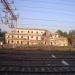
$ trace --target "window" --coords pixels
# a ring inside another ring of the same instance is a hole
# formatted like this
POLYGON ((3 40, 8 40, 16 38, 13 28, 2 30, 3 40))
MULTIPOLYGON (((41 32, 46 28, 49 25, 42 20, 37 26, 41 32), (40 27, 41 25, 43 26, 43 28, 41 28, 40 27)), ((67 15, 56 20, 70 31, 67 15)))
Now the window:
POLYGON ((52 41, 51 44, 52 46, 52 41))
POLYGON ((29 31, 28 32, 29 34, 29 31))
POLYGON ((56 46, 56 41, 55 44, 56 46))
POLYGON ((12 39, 14 37, 12 34, 12 39))
POLYGON ((41 33, 43 33, 42 31, 41 33))
POLYGON ((19 33, 19 29, 17 32, 19 33))
POLYGON ((23 38, 23 36, 20 37, 23 38))
POLYGON ((33 33, 33 31, 30 32, 33 33))
POLYGON ((30 37, 33 38, 33 36, 30 37))
POLYGON ((28 39, 29 41, 29 37, 28 35, 28 39))
POLYGON ((29 45, 29 41, 28 40, 27 45, 29 45))
POLYGON ((19 38, 19 36, 16 37, 19 38))
POLYGON ((50 37, 52 37, 52 34, 50 34, 50 37))
POLYGON ((17 41, 17 44, 19 44, 19 41, 17 41))
POLYGON ((23 31, 20 32, 23 33, 23 31))
POLYGON ((9 39, 9 34, 8 37, 9 39))
POLYGON ((38 30, 36 33, 38 34, 38 30))
POLYGON ((38 36, 37 35, 36 40, 38 40, 38 36))
POLYGON ((45 40, 45 44, 46 46, 46 42, 45 40))
POLYGON ((21 44, 23 44, 23 41, 21 41, 21 44))
POLYGON ((55 36, 56 38, 56 35, 55 36))
POLYGON ((15 41, 12 40, 11 42, 13 43, 15 41))
POLYGON ((8 39, 8 43, 9 45, 9 41, 8 39))

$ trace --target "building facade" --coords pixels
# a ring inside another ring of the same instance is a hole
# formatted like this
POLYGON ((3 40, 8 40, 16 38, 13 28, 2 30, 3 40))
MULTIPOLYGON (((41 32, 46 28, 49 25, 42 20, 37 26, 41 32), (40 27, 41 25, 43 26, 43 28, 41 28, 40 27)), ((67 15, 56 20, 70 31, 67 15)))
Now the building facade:
POLYGON ((63 37, 62 38, 59 34, 55 33, 52 33, 47 30, 41 29, 29 29, 17 28, 17 29, 11 32, 6 33, 5 36, 5 40, 7 44, 18 45, 18 46, 29 45, 47 45, 60 46, 68 46, 68 42, 67 38, 63 37))

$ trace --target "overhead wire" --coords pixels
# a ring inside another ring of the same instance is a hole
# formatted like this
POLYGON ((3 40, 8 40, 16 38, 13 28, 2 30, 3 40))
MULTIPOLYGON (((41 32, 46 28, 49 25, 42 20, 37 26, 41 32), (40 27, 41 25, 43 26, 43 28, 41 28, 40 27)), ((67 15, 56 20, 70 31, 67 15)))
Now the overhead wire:
MULTIPOLYGON (((22 7, 23 8, 24 7, 25 8, 26 6, 27 10, 25 12, 28 12, 29 11, 29 12, 34 12, 34 13, 37 12, 37 13, 45 13, 46 14, 46 13, 51 13, 51 11, 48 11, 48 12, 45 11, 37 11, 37 10, 28 10, 29 8, 34 8, 37 9, 37 8, 40 8, 40 9, 54 9, 50 7, 49 8, 46 7, 34 7, 34 6, 27 6, 25 5, 23 6, 23 4, 22 5, 18 4, 19 5, 19 7, 22 7)), ((60 20, 38 19, 36 18, 35 20, 34 18, 20 18, 20 20, 34 20, 34 21, 53 21, 54 22, 56 21, 56 22, 58 21, 58 22, 64 22, 64 21, 59 21, 60 20)), ((24 1, 32 2, 32 3, 44 3, 44 4, 47 4, 48 3, 49 4, 49 2, 45 2, 45 1, 23 0, 24 1)), ((74 14, 72 14, 72 13, 70 14, 70 13, 61 12, 60 14, 69 15, 69 16, 75 16, 74 14)), ((71 5, 70 3, 67 3, 67 2, 66 3, 63 3, 63 5, 71 5)), ((70 21, 65 21, 65 22, 70 22, 70 21)), ((57 3, 54 3, 54 4, 57 4, 57 3)), ((59 13, 57 12, 58 15, 59 13)), ((19 2, 20 0, 18 0, 19 2)), ((22 9, 20 9, 21 11, 22 9)), ((58 10, 60 10, 59 8, 58 10)), ((54 12, 55 14, 56 12, 54 12)), ((55 8, 57 10, 56 8, 55 8)), ((24 9, 23 10, 24 11, 24 9)), ((59 3, 58 3, 59 4, 59 3)), ((72 6, 73 6, 73 5, 72 6)), ((62 9, 61 10, 62 10, 62 9)), ((71 12, 71 11, 70 11, 71 12)), ((52 12, 53 13, 53 12, 52 12)), ((72 21, 71 21, 72 22, 72 21)), ((25 24, 24 25, 25 25, 25 24)))
POLYGON ((48 7, 40 7, 28 6, 24 5, 23 7, 23 5, 19 7, 26 8, 30 8, 37 9, 35 8, 40 9, 50 10, 51 9, 52 10, 53 9, 57 11, 59 10, 62 11, 67 11, 72 12, 74 10, 70 9, 67 10, 66 8, 65 10, 63 9, 50 7, 46 8, 48 7))
MULTIPOLYGON (((41 4, 42 3, 42 4, 47 4, 48 5, 48 4, 54 4, 54 5, 67 5, 67 6, 70 6, 73 7, 75 5, 74 3, 75 3, 75 1, 68 1, 66 2, 66 0, 64 1, 63 0, 60 0, 59 2, 57 2, 58 0, 57 1, 55 0, 52 3, 48 1, 39 1, 39 0, 35 0, 35 1, 34 0, 21 0, 25 2, 26 1, 26 2, 31 2, 31 3, 40 3, 41 4), (62 1, 62 2, 61 1, 62 1), (61 3, 60 2, 61 2, 61 3)), ((17 3, 19 1, 20 2, 20 0, 16 0, 17 3)), ((22 4, 19 4, 19 5, 22 5, 22 4)), ((17 5, 18 5, 18 4, 17 5)))
POLYGON ((75 23, 75 21, 61 20, 51 19, 43 19, 31 18, 20 18, 20 20, 29 20, 40 21, 48 21, 59 22, 71 22, 75 23))
MULTIPOLYGON (((34 7, 34 6, 27 6, 27 5, 25 5, 23 6, 23 4, 21 6, 17 6, 21 8, 22 7, 22 9, 19 10, 23 10, 24 11, 25 9, 23 9, 23 8, 27 8, 26 13, 27 11, 30 11, 30 12, 37 12, 37 13, 51 13, 51 10, 53 10, 53 9, 57 11, 53 12, 52 13, 61 13, 61 14, 65 14, 65 15, 72 15, 75 16, 75 15, 73 15, 73 11, 75 11, 73 9, 69 9, 67 10, 67 9, 64 10, 64 9, 61 9, 61 8, 53 8, 53 7, 34 7), (42 9, 42 11, 39 10, 42 9), (30 10, 28 10, 29 8, 30 10), (50 11, 49 9, 51 9, 50 11), (34 9, 32 10, 32 9, 34 9), (34 10, 35 9, 35 10, 34 10), (48 10, 47 9, 48 9, 48 10), (38 11, 37 11, 38 10, 38 11), (45 11, 44 11, 45 10, 45 11)), ((18 8, 19 9, 19 8, 18 8)))
MULTIPOLYGON (((50 7, 47 8, 47 7, 34 7, 34 6, 27 6, 25 5, 23 6, 23 4, 21 4, 21 6, 20 6, 20 4, 19 4, 19 7, 22 7, 22 9, 19 10, 23 10, 24 11, 25 9, 23 9, 23 8, 27 8, 26 12, 43 13, 45 14, 45 13, 56 13, 56 14, 63 14, 63 15, 75 16, 74 13, 71 12, 74 11, 71 9, 67 11, 66 9, 64 10, 63 9, 54 8, 54 10, 56 10, 55 12, 50 11, 53 10, 53 8, 50 7), (44 9, 40 11, 40 10, 37 9, 37 8, 39 8, 39 9, 44 9), (47 11, 47 9, 52 9, 47 11), (32 10, 31 8, 35 8, 32 10), (34 9, 37 9, 37 10, 34 10, 34 9), (29 11, 28 9, 30 9, 29 11), (44 11, 44 10, 46 10, 44 11), (66 11, 66 12, 65 12, 66 11), (69 12, 68 12, 69 11, 69 12)), ((36 0, 35 2, 34 0, 23 0, 23 1, 34 2, 34 3, 40 3, 41 2, 41 3, 45 3, 46 5, 48 3, 51 3, 47 1, 38 1, 36 0)), ((16 0, 16 1, 20 1, 20 0, 16 0)), ((70 1, 66 2, 66 4, 70 1)), ((63 0, 60 1, 63 1, 63 0)), ((64 4, 65 2, 63 3, 64 4)), ((55 1, 56 2, 56 1, 55 1)), ((56 3, 57 4, 57 3, 56 3)), ((19 8, 18 8, 19 9, 19 8)))
MULTIPOLYGON (((30 2, 34 3, 32 2, 37 3, 39 3, 50 4, 50 2, 46 0, 46 1, 33 0, 22 0, 23 1, 30 2)), ((75 4, 75 1, 70 0, 72 1, 67 1, 66 3, 66 0, 65 1, 61 0, 61 2, 64 2, 62 4, 65 5, 71 5, 72 4, 72 6, 74 2, 75 4), (72 2, 73 3, 71 3, 71 2, 72 2)), ((62 3, 57 2, 58 0, 57 1, 55 0, 52 2, 55 4, 60 4, 62 3)), ((16 1, 20 1, 21 0, 16 0, 16 1)))
POLYGON ((58 11, 55 12, 51 11, 47 11, 39 10, 41 11, 35 10, 31 10, 33 9, 29 10, 28 9, 25 11, 24 9, 22 10, 21 8, 21 12, 22 11, 28 12, 29 14, 29 12, 40 13, 45 14, 49 13, 52 14, 50 13, 54 14, 58 14, 71 16, 75 16, 75 14, 73 13, 66 12, 58 11))

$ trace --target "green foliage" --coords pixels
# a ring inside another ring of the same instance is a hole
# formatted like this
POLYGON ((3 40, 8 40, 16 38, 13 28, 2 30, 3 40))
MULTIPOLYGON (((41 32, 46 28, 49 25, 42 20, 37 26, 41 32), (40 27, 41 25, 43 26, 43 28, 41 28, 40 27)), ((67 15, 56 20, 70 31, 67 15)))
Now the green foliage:
POLYGON ((60 35, 66 37, 68 37, 68 33, 66 32, 60 31, 62 30, 57 30, 56 32, 60 35))
POLYGON ((75 30, 71 30, 69 33, 69 38, 71 42, 71 45, 74 40, 75 42, 75 30))
POLYGON ((72 45, 72 43, 75 39, 75 30, 71 30, 69 33, 61 31, 62 30, 57 30, 57 33, 59 33, 59 35, 66 37, 68 39, 69 45, 72 45))
POLYGON ((74 40, 75 38, 75 30, 73 30, 69 32, 69 34, 70 38, 74 40))
POLYGON ((0 41, 3 41, 5 44, 5 33, 7 32, 0 32, 0 41))
POLYGON ((57 30, 57 33, 59 33, 59 35, 66 37, 68 40, 70 46, 72 43, 72 38, 71 34, 69 34, 66 32, 60 31, 62 30, 57 30))

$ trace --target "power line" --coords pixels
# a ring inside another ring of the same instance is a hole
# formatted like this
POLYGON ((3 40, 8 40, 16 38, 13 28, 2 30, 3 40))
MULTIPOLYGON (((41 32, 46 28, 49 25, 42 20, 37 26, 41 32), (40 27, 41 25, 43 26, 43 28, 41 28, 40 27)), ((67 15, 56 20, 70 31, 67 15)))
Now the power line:
MULTIPOLYGON (((42 13, 42 14, 47 14, 47 13, 50 13, 51 14, 52 13, 53 14, 69 15, 69 16, 75 16, 75 14, 72 13, 69 13, 69 12, 62 12, 62 11, 42 11, 42 10, 41 11, 38 11, 38 10, 28 10, 28 9, 26 11, 23 9, 23 11, 25 11, 25 12, 42 13)), ((22 10, 22 9, 21 9, 22 10)))
MULTIPOLYGON (((23 7, 26 8, 32 8, 37 9, 35 8, 39 9, 37 8, 42 9, 47 9, 45 10, 49 9, 47 10, 52 9, 53 9, 57 11, 60 10, 61 11, 65 10, 63 11, 68 11, 65 9, 66 10, 57 8, 48 7, 50 8, 44 7, 39 7, 27 6, 23 5, 25 6, 19 6, 23 8, 23 7)), ((72 10, 67 10, 70 12, 72 12, 72 10)))
MULTIPOLYGON (((43 1, 35 0, 37 1, 31 0, 22 0, 23 1, 32 2, 36 3, 34 2, 39 3, 51 4, 50 3, 50 2, 46 0, 47 1, 43 1)), ((66 2, 66 0, 65 1, 62 0, 58 2, 62 2, 65 4, 65 3, 70 3, 70 4, 75 2, 75 1, 68 1, 66 2)), ((55 1, 56 0, 52 1, 57 4, 58 3, 57 1, 59 0, 55 1)), ((20 1, 21 0, 16 0, 16 1, 20 1)))
POLYGON ((47 21, 58 22, 70 22, 75 23, 75 21, 71 21, 61 20, 49 19, 40 19, 28 18, 21 18, 18 20, 29 20, 40 21, 47 21))
POLYGON ((57 20, 53 20, 45 19, 40 19, 28 18, 19 18, 22 19, 33 20, 44 21, 55 21, 57 20))
MULTIPOLYGON (((20 6, 18 7, 23 7, 21 8, 26 7, 27 8, 26 13, 27 11, 31 12, 44 13, 51 13, 62 14, 71 16, 75 16, 73 13, 69 13, 73 11, 74 10, 70 9, 69 12, 65 9, 66 10, 58 9, 54 8, 54 10, 57 10, 54 12, 48 10, 47 12, 46 10, 44 12, 43 10, 41 11, 34 10, 36 11, 32 10, 28 10, 28 9, 33 8, 37 9, 37 8, 41 9, 39 8, 44 9, 53 9, 53 8, 48 7, 50 8, 42 7, 37 7, 25 6, 20 6), (68 12, 63 12, 66 11, 68 12), (61 13, 61 11, 62 11, 62 12, 61 13)), ((40 1, 28 0, 22 0, 25 1, 38 2, 43 2, 45 1, 40 1)), ((24 9, 19 9, 22 10, 24 11, 24 9)), ((22 3, 22 5, 23 5, 23 4, 22 3)))
MULTIPOLYGON (((54 0, 53 3, 53 4, 61 4, 66 5, 70 5, 74 6, 73 3, 75 3, 75 1, 67 1, 67 2, 62 0, 59 2, 58 2, 54 0), (60 3, 60 2, 61 2, 62 3, 60 3)), ((31 0, 21 0, 23 1, 35 3, 39 3, 46 4, 52 4, 48 1, 41 1, 35 0, 37 1, 31 0)), ((19 0, 18 0, 16 1, 21 1, 19 0)))

